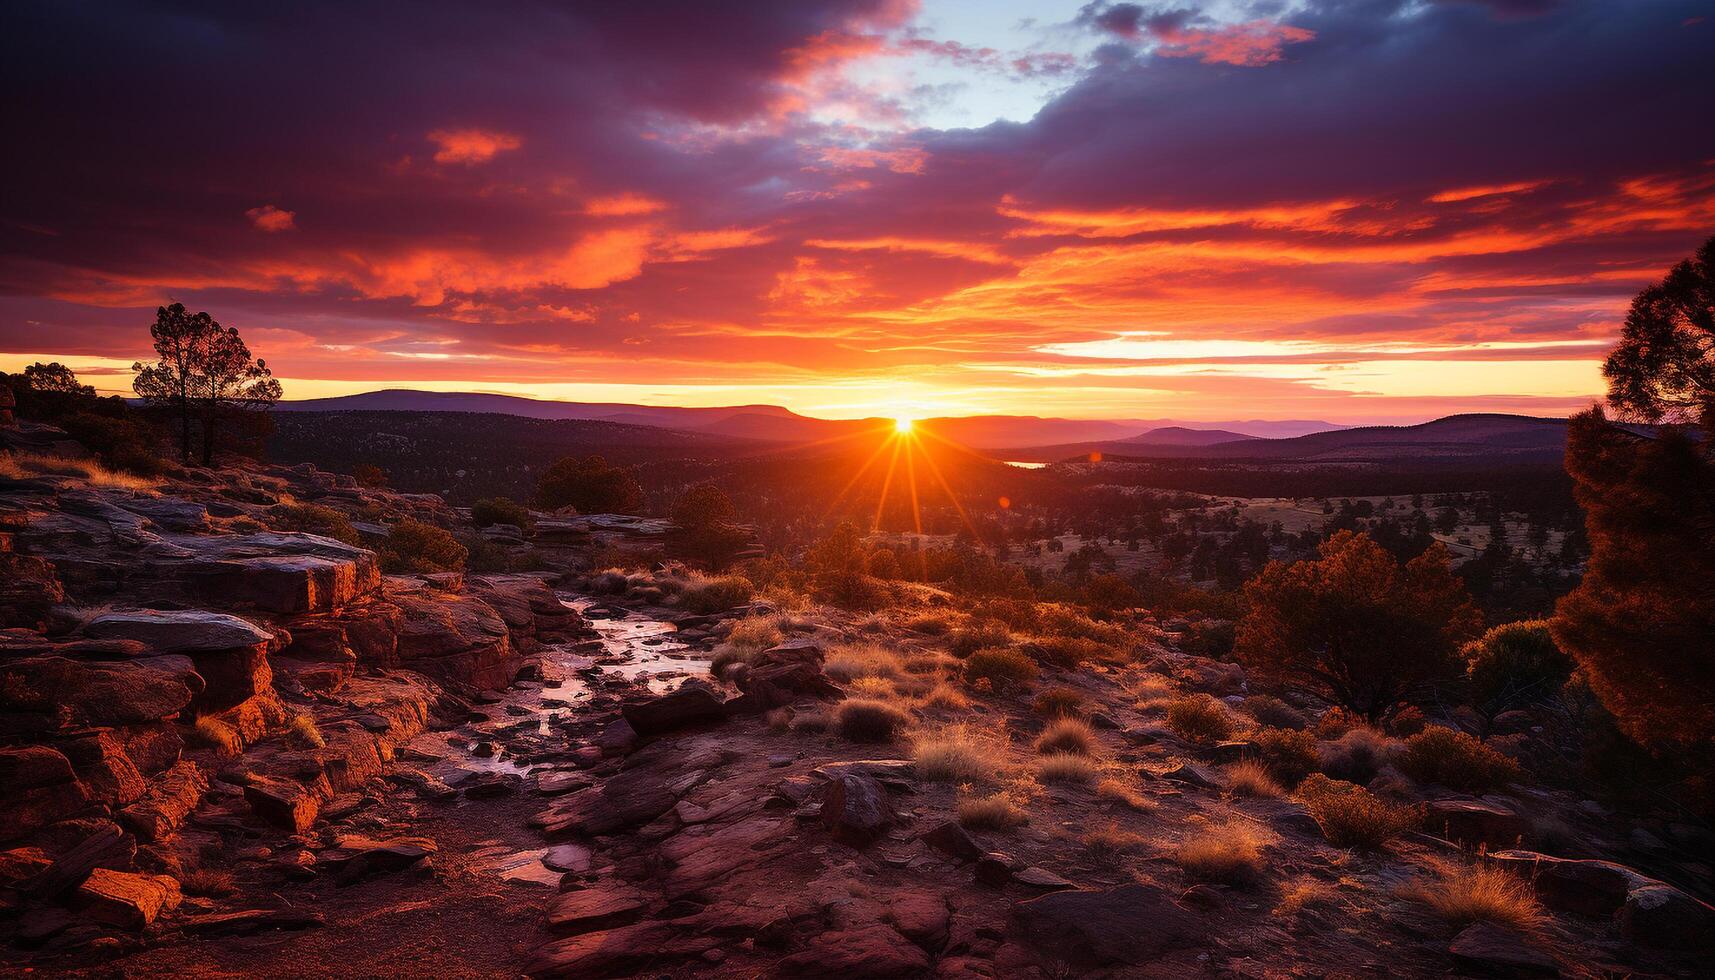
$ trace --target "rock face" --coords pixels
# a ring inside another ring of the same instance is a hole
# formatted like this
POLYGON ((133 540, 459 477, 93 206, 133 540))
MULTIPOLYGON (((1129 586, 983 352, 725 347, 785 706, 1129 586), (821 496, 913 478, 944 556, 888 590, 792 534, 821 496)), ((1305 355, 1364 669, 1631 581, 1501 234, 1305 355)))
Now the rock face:
POLYGON ((1515 847, 1530 831, 1532 827, 1527 819, 1509 808, 1495 804, 1477 801, 1453 800, 1442 800, 1429 803, 1426 821, 1430 828, 1445 835, 1447 839, 1475 846, 1480 844, 1495 848, 1515 847))
POLYGON ((0 840, 16 839, 79 811, 89 803, 88 793, 77 779, 67 756, 56 750, 44 746, 0 750, 0 785, 7 788, 0 798, 0 840))
POLYGON ((1077 967, 1089 969, 1116 964, 1143 965, 1161 953, 1199 937, 1205 928, 1198 916, 1175 903, 1162 892, 1140 883, 1104 890, 1076 890, 1060 891, 1017 904, 1012 913, 1023 939, 1033 947, 1077 967))
POLYGON ((876 779, 859 773, 847 772, 835 776, 828 785, 821 811, 822 822, 836 840, 854 847, 866 846, 882 833, 893 819, 885 791, 876 779))
POLYGON ((148 927, 162 914, 177 907, 181 899, 178 882, 171 877, 128 873, 96 867, 81 886, 78 893, 92 919, 127 929, 139 931, 148 927))
POLYGON ((670 693, 640 701, 627 703, 621 708, 624 719, 638 735, 649 736, 695 725, 719 722, 726 717, 722 697, 706 684, 688 681, 670 693))
POLYGON ((1475 976, 1521 978, 1558 976, 1560 971, 1552 957, 1530 945, 1517 933, 1491 923, 1477 923, 1461 931, 1450 944, 1449 953, 1461 973, 1475 976))

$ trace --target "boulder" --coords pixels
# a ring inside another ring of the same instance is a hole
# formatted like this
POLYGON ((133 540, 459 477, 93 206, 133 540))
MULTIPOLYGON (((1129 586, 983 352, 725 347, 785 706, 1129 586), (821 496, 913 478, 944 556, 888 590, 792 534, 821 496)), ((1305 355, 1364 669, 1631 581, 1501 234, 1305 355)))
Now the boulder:
POLYGON ((146 787, 144 777, 130 758, 118 738, 110 731, 100 731, 57 742, 57 748, 66 755, 91 798, 112 807, 122 807, 135 801, 143 795, 146 787))
POLYGON ((672 809, 678 797, 661 774, 647 769, 625 770, 596 787, 581 790, 559 798, 551 808, 536 815, 530 822, 551 834, 574 833, 595 836, 640 827, 672 809))
POLYGON ((714 936, 681 936, 669 922, 645 921, 608 930, 584 933, 554 942, 540 948, 524 966, 524 974, 540 978, 580 978, 630 975, 646 968, 658 974, 665 962, 693 957, 722 944, 724 940, 714 936))
POLYGON ((241 535, 173 536, 167 540, 174 558, 163 566, 188 581, 194 595, 227 608, 252 607, 269 612, 288 614, 334 610, 376 590, 380 583, 380 567, 374 552, 318 535, 282 532, 241 535))
POLYGON ((136 640, 160 653, 216 652, 267 644, 274 638, 272 633, 238 617, 221 613, 192 610, 157 610, 144 609, 102 613, 85 624, 84 633, 92 638, 136 640))
POLYGON ((646 737, 697 725, 709 724, 724 720, 725 714, 722 698, 708 685, 695 681, 687 681, 672 692, 645 700, 625 703, 620 709, 624 719, 637 734, 646 737))
POLYGON ((1487 860, 1531 880, 1538 899, 1550 908, 1598 918, 1609 918, 1619 911, 1633 888, 1650 880, 1631 869, 1608 861, 1564 859, 1526 850, 1505 850, 1488 853, 1487 860))
POLYGON ((1517 932, 1491 923, 1477 923, 1462 930, 1450 944, 1449 952, 1460 974, 1473 976, 1508 978, 1554 977, 1560 972, 1553 958, 1528 944, 1517 932))
POLYGON ((640 918, 650 899, 645 893, 630 886, 614 883, 609 883, 564 893, 556 900, 548 914, 548 926, 556 932, 577 934, 612 928, 630 923, 640 918))
POLYGON ((742 697, 735 699, 734 710, 760 712, 787 705, 806 697, 827 699, 840 697, 841 689, 828 678, 823 671, 824 654, 819 642, 806 638, 798 638, 760 652, 748 662, 733 669, 732 678, 742 697))
POLYGON ((1622 934, 1634 943, 1665 948, 1684 949, 1708 949, 1715 946, 1715 908, 1668 884, 1652 881, 1633 888, 1617 916, 1622 934))
POLYGON ((876 779, 859 773, 847 772, 835 777, 827 788, 821 810, 821 819, 834 839, 853 847, 865 847, 882 833, 892 821, 893 815, 888 804, 886 792, 876 779))
POLYGON ((161 914, 172 911, 182 901, 178 883, 170 877, 126 872, 96 867, 78 888, 78 898, 90 917, 99 922, 134 931, 140 931, 152 925, 161 914))
POLYGON ((920 839, 926 844, 961 861, 968 862, 976 861, 985 853, 985 849, 957 821, 947 820, 921 835, 920 839))
POLYGON ((1207 789, 1219 788, 1220 784, 1213 774, 1203 767, 1187 763, 1178 766, 1161 774, 1161 778, 1207 789))
POLYGON ((159 841, 175 832, 197 807, 208 787, 207 778, 195 763, 185 759, 155 779, 141 798, 120 812, 119 819, 144 842, 159 841))
POLYGON ((930 967, 929 959, 917 944, 890 926, 877 922, 839 930, 827 930, 812 936, 805 948, 783 958, 777 965, 778 975, 790 977, 888 978, 918 977, 926 974, 930 967))
POLYGON ((1090 969, 1116 964, 1145 965, 1166 951, 1198 942, 1208 931, 1199 916, 1182 907, 1158 889, 1142 884, 1129 884, 1110 889, 1082 889, 1059 891, 1020 903, 1013 907, 1013 918, 1024 943, 1079 968, 1090 969))
POLYGON ((95 662, 54 655, 9 660, 4 665, 7 687, 0 695, 0 735, 42 734, 86 728, 104 728, 156 722, 183 710, 205 686, 188 658, 174 655, 113 662, 95 662))
POLYGON ((0 785, 6 788, 0 795, 0 842, 22 837, 84 809, 91 802, 88 793, 76 776, 66 755, 54 749, 39 746, 0 750, 0 785))
POLYGON ((398 625, 396 652, 397 663, 384 665, 403 667, 424 673, 437 680, 478 690, 506 688, 517 671, 518 655, 504 621, 489 605, 474 596, 430 591, 400 593, 390 592, 389 599, 399 607, 403 615, 398 625))

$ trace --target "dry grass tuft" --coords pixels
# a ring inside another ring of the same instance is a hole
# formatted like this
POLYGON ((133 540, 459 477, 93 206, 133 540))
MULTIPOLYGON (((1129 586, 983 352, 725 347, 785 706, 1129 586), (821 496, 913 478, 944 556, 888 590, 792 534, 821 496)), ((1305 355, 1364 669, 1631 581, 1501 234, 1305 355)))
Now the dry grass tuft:
POLYGON ((1285 916, 1295 915, 1308 908, 1330 905, 1334 903, 1337 894, 1334 888, 1323 882, 1307 877, 1289 883, 1282 888, 1280 901, 1272 911, 1274 915, 1285 916))
POLYGON ((1055 753, 1038 758, 1036 769, 1037 780, 1046 783, 1094 783, 1101 775, 1104 769, 1100 763, 1086 755, 1055 753))
POLYGON ((1134 811, 1149 812, 1156 809, 1156 804, 1142 794, 1142 792, 1121 778, 1112 776, 1101 779, 1096 785, 1095 790, 1098 796, 1121 803, 1134 811))
POLYGON ((835 726, 840 736, 855 742, 878 743, 891 741, 900 731, 910 724, 911 718, 905 711, 881 701, 868 699, 851 699, 840 703, 835 712, 835 726))
POLYGON ((1243 760, 1228 767, 1226 771, 1227 777, 1227 789, 1236 796, 1266 798, 1276 798, 1284 795, 1284 789, 1272 776, 1267 767, 1261 762, 1254 760, 1243 760))
POLYGON ((918 778, 934 782, 946 782, 958 784, 994 782, 1001 777, 1001 762, 1006 747, 999 737, 960 724, 921 733, 914 739, 913 754, 918 778))
POLYGON ((1263 849, 1272 839, 1272 835, 1255 824, 1238 818, 1232 818, 1188 833, 1177 851, 1177 861, 1186 872, 1196 878, 1236 885, 1254 881, 1260 874, 1263 864, 1263 849))
POLYGON ((883 677, 870 676, 856 678, 848 685, 850 693, 853 697, 875 699, 893 699, 898 697, 900 692, 894 681, 883 677))
POLYGON ((216 898, 232 895, 238 891, 233 875, 229 872, 210 868, 198 868, 183 875, 180 880, 180 888, 187 895, 216 898))
POLYGON ((243 745, 240 735, 233 727, 211 716, 200 716, 195 719, 188 739, 194 744, 211 749, 222 755, 237 755, 242 751, 243 745))
POLYGON ((1402 889, 1402 894, 1425 904, 1439 917, 1456 927, 1462 927, 1479 922, 1490 922, 1529 932, 1541 927, 1546 918, 1529 882, 1507 870, 1462 862, 1438 861, 1432 865, 1433 879, 1421 880, 1402 889))
POLYGON ((937 683, 921 697, 924 708, 958 711, 968 709, 970 702, 963 692, 943 681, 937 683))
POLYGON ((1176 733, 1195 742, 1214 742, 1230 738, 1236 727, 1225 705, 1208 695, 1201 694, 1176 699, 1169 704, 1167 710, 1167 724, 1176 733))
POLYGON ((875 643, 861 642, 837 645, 829 651, 824 669, 828 675, 842 682, 850 682, 860 678, 873 677, 896 679, 904 675, 904 667, 900 656, 894 651, 875 643))
POLYGON ((960 799, 957 805, 957 818, 960 824, 968 829, 998 831, 1007 830, 1027 824, 1029 820, 1028 813, 1016 803, 1011 794, 1003 791, 980 797, 965 797, 960 799))
POLYGON ((287 732, 288 741, 300 748, 324 748, 326 742, 314 718, 307 714, 296 714, 291 718, 287 732))
POLYGON ((94 459, 69 458, 39 453, 13 453, 0 458, 0 477, 11 479, 25 479, 44 476, 62 476, 79 478, 94 486, 136 490, 149 490, 159 485, 162 480, 111 470, 94 459))
POLYGON ((1117 823, 1111 822, 1105 826, 1086 832, 1079 840, 1094 857, 1107 858, 1147 850, 1151 844, 1151 839, 1145 835, 1122 829, 1117 823))
POLYGON ((1081 714, 1084 698, 1080 692, 1072 688, 1056 687, 1038 693, 1032 704, 1032 710, 1037 714, 1048 718, 1075 717, 1081 714))
POLYGON ((791 729, 795 713, 789 707, 779 707, 766 712, 764 716, 764 721, 771 730, 778 732, 783 732, 791 729))
POLYGON ((833 720, 828 711, 817 709, 796 714, 791 721, 792 730, 810 733, 817 733, 826 731, 832 726, 833 720))
POLYGON ((984 682, 994 691, 1005 691, 1029 685, 1035 681, 1038 673, 1037 663, 1028 656, 1012 648, 995 647, 977 650, 964 661, 963 670, 966 683, 973 684, 984 682))
POLYGON ((1073 718, 1061 718, 1049 724, 1035 743, 1036 750, 1043 754, 1061 754, 1092 755, 1099 747, 1099 741, 1092 727, 1084 720, 1073 718))

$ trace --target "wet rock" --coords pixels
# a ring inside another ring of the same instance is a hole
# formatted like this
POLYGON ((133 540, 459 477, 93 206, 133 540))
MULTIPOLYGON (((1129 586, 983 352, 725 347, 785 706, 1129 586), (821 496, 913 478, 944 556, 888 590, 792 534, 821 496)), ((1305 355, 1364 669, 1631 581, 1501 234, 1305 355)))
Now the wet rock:
POLYGON ((96 867, 78 888, 78 898, 89 916, 96 921, 138 932, 153 924, 160 915, 177 907, 182 898, 177 881, 169 877, 125 872, 96 867))
POLYGON ((700 682, 688 681, 670 693, 645 700, 626 703, 621 709, 624 719, 638 735, 647 736, 655 735, 697 725, 709 724, 724 720, 726 714, 722 698, 710 687, 700 682))
POLYGON ((1199 916, 1177 904, 1159 890, 1139 883, 1109 889, 1060 891, 1014 905, 1013 918, 1024 941, 1036 949, 1078 967, 1093 968, 1115 964, 1145 965, 1166 951, 1195 943, 1207 932, 1199 916))
POLYGON ((919 976, 929 969, 929 960, 921 948, 895 929, 879 922, 850 929, 825 931, 812 936, 805 948, 782 959, 777 968, 780 975, 798 977, 887 978, 919 976))
POLYGON ((893 815, 888 804, 886 792, 878 781, 871 777, 857 772, 844 772, 832 779, 825 794, 820 817, 834 839, 853 847, 865 847, 882 833, 892 821, 893 815))
POLYGON ((1560 972, 1552 957, 1528 944, 1518 933, 1491 923, 1477 923, 1466 928, 1455 937, 1449 948, 1450 954, 1461 973, 1474 976, 1510 978, 1555 977, 1560 972))
POLYGON ((617 884, 608 884, 564 893, 555 902, 548 914, 548 926, 557 932, 570 933, 581 933, 613 928, 633 922, 640 918, 649 901, 645 893, 629 886, 617 884))
POLYGON ((467 799, 489 799, 510 795, 516 791, 519 777, 498 773, 485 773, 460 785, 460 789, 467 799))
POLYGON ((985 853, 985 849, 957 822, 949 820, 942 823, 923 834, 920 839, 928 845, 961 861, 969 862, 978 860, 985 853))

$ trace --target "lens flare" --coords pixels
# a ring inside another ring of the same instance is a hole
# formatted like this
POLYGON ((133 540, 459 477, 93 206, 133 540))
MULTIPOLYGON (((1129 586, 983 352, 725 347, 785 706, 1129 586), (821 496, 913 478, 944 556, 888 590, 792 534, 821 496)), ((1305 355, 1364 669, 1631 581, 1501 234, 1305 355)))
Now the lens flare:
POLYGON ((905 435, 911 433, 913 429, 913 420, 906 417, 900 417, 895 419, 894 424, 896 434, 905 435))

